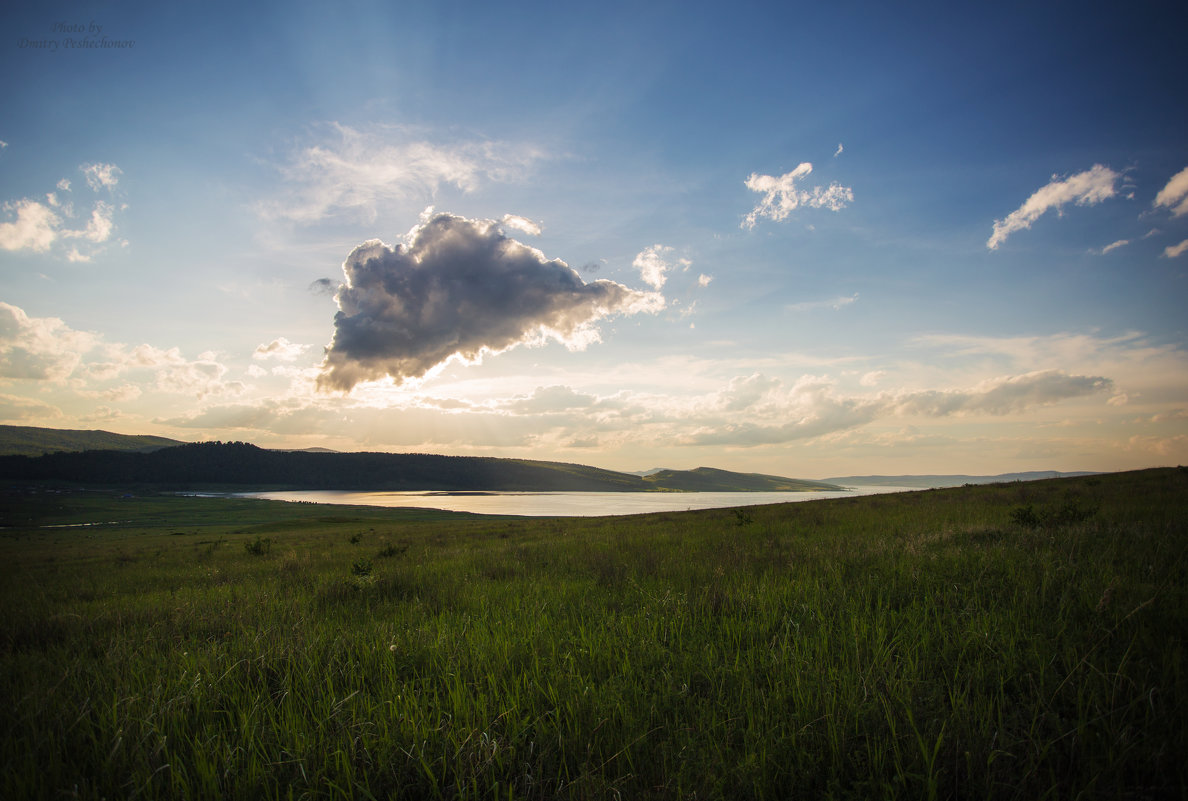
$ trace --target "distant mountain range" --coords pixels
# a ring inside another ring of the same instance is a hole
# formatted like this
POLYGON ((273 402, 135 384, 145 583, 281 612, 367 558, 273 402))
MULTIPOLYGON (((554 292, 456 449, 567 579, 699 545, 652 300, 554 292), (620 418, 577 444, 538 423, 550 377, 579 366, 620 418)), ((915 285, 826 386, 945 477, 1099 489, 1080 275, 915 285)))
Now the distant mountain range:
POLYGON ((936 488, 960 486, 967 484, 982 484, 1021 481, 1029 481, 1053 478, 1095 475, 1097 473, 1089 472, 1031 471, 993 475, 903 475, 894 476, 878 475, 833 477, 821 480, 825 482, 844 486, 892 486, 918 488, 936 488))

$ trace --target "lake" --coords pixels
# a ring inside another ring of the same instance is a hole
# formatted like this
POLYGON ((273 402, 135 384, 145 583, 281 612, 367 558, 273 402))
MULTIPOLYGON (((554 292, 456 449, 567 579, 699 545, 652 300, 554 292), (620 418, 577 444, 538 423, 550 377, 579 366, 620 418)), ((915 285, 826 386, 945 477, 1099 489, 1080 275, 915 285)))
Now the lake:
POLYGON ((299 490, 231 493, 236 497, 312 503, 424 508, 492 515, 544 516, 607 516, 734 507, 804 501, 919 490, 911 487, 857 486, 844 491, 786 492, 696 492, 680 493, 658 492, 434 492, 430 491, 372 492, 299 490))

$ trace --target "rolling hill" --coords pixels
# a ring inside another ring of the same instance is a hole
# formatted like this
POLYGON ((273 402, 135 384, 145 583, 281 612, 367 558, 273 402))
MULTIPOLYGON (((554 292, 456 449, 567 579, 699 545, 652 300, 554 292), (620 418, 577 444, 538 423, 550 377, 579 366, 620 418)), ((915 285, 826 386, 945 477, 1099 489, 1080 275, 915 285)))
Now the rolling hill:
POLYGON ((796 479, 753 473, 740 473, 705 467, 685 471, 664 469, 645 475, 642 479, 658 488, 673 491, 803 491, 838 490, 842 487, 826 482, 796 479))
POLYGON ((0 425, 0 455, 38 456, 50 453, 98 450, 131 451, 145 452, 184 444, 177 440, 147 435, 124 435, 101 430, 74 430, 6 425, 0 425))

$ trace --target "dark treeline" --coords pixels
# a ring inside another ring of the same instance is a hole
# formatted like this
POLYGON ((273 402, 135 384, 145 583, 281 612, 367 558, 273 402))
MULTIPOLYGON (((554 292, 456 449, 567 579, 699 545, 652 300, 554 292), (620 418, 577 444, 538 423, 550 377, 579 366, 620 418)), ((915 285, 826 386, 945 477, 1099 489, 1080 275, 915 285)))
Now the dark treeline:
POLYGON ((636 476, 579 465, 509 459, 415 454, 357 453, 320 453, 275 451, 240 442, 183 444, 149 453, 92 450, 36 456, 0 456, 0 480, 61 482, 114 485, 165 485, 175 487, 231 485, 257 487, 281 487, 297 489, 507 491, 643 491, 657 486, 636 476))

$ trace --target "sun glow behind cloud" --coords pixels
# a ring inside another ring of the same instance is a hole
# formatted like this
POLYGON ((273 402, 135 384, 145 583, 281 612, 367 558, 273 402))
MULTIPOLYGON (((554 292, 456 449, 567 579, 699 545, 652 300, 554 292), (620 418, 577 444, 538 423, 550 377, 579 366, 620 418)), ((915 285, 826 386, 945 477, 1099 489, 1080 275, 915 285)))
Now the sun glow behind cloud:
POLYGON ((391 378, 397 382, 420 378, 451 359, 474 364, 487 353, 498 353, 520 345, 542 344, 550 338, 578 351, 599 340, 596 322, 610 315, 660 311, 665 305, 662 295, 634 290, 604 279, 587 284, 562 261, 547 259, 541 252, 504 235, 492 220, 471 220, 447 214, 435 214, 409 232, 404 243, 391 247, 375 239, 358 246, 344 262, 345 284, 339 291, 334 338, 327 350, 324 369, 318 383, 322 389, 348 391, 360 382, 391 378))

